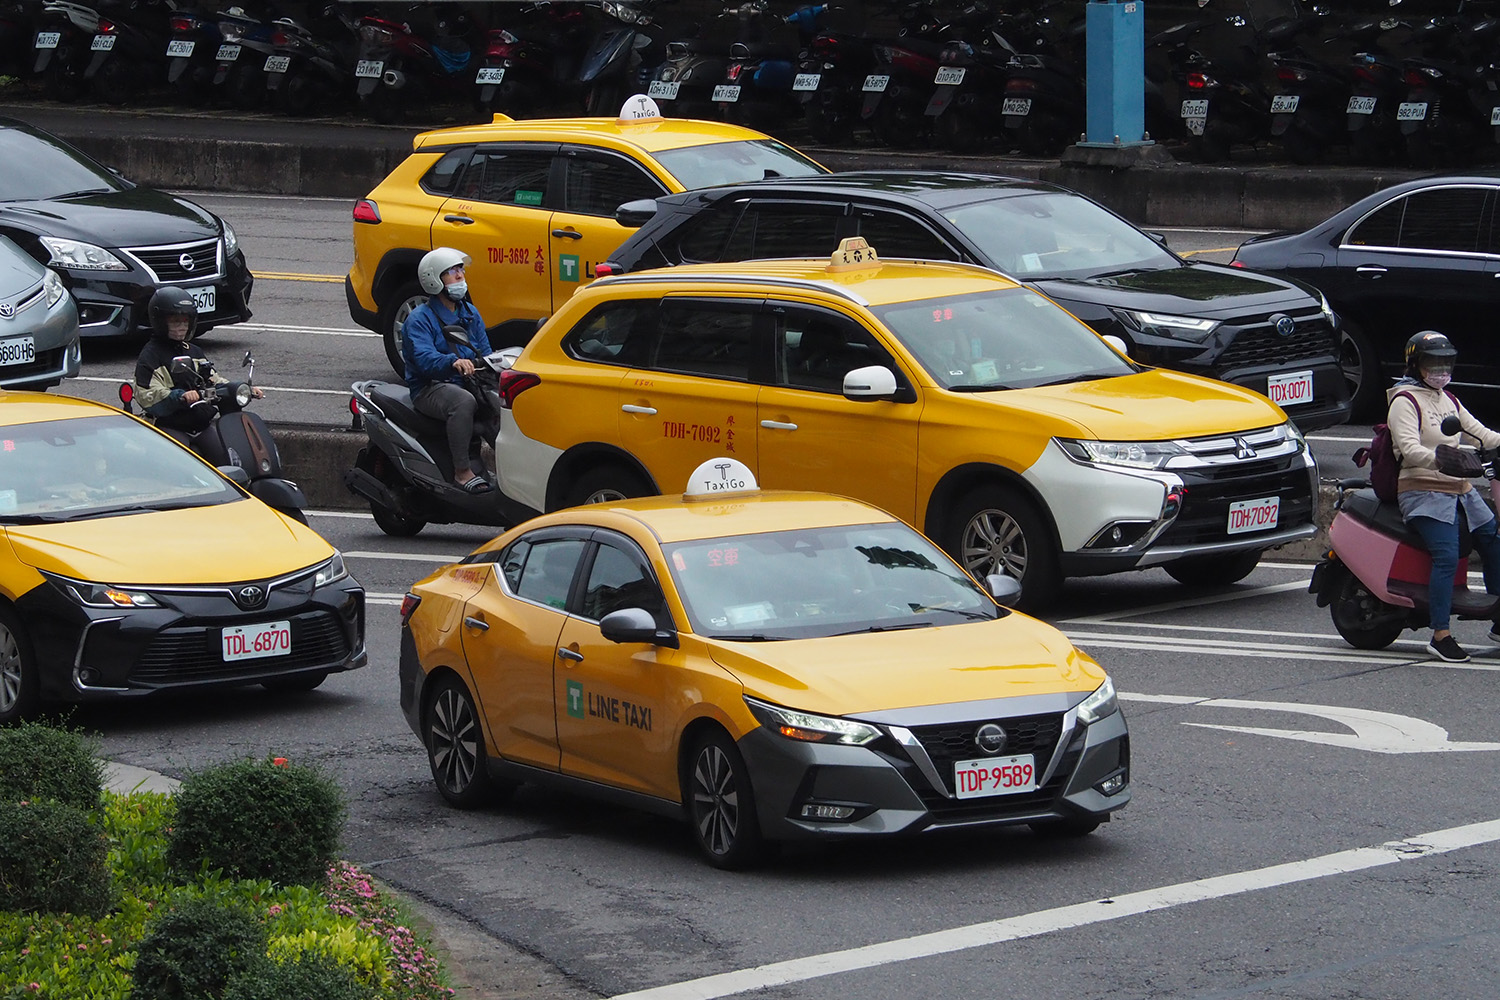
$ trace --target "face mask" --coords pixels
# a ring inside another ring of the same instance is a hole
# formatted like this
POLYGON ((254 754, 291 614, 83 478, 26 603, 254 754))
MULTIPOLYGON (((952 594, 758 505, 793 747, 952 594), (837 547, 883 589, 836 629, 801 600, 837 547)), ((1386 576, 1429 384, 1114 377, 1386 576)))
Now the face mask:
POLYGON ((1440 391, 1444 389, 1451 381, 1451 373, 1444 372, 1442 373, 1433 373, 1424 375, 1423 380, 1430 388, 1440 391))
POLYGON ((466 281, 458 281, 447 285, 445 291, 449 298, 456 302, 461 302, 466 298, 468 287, 466 281))

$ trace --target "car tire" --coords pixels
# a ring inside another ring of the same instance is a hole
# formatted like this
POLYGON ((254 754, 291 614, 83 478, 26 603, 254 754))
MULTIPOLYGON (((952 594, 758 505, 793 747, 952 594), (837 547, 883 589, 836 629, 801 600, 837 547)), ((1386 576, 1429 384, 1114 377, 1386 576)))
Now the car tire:
POLYGON ((405 378, 405 364, 402 352, 402 328, 411 311, 427 301, 429 297, 423 290, 419 282, 414 279, 401 285, 380 305, 378 323, 389 363, 398 376, 405 378))
POLYGON ((696 739, 689 756, 684 784, 684 802, 696 845, 710 865, 723 870, 743 870, 757 864, 766 856, 767 847, 760 829, 748 768, 734 743, 723 730, 715 728, 696 739))
POLYGON ((1349 389, 1351 400, 1351 419, 1357 421, 1375 417, 1382 411, 1385 401, 1379 360, 1369 339, 1359 327, 1347 321, 1342 321, 1340 336, 1340 365, 1349 389))
POLYGON ((1062 819, 1037 822, 1029 824, 1034 833, 1042 836, 1056 838, 1073 838, 1086 836, 1094 832, 1101 825, 1102 820, 1092 817, 1079 816, 1062 819))
POLYGON ((610 502, 652 495, 652 491, 639 475, 619 466, 611 465, 589 470, 577 479, 565 494, 564 506, 573 507, 610 502))
POLYGON ((952 507, 948 521, 944 548, 972 575, 981 582, 990 574, 1001 573, 1017 579, 1021 585, 1021 593, 1015 605, 1018 610, 1034 612, 1044 609, 1056 599, 1063 581, 1059 556, 1045 520, 1031 502, 1012 489, 994 484, 987 484, 973 489, 962 495, 952 507))
POLYGON ((1350 572, 1345 569, 1342 580, 1330 603, 1330 612, 1335 629, 1354 649, 1377 650, 1388 648, 1405 630, 1405 622, 1399 618, 1391 619, 1392 609, 1372 593, 1350 572))
POLYGON ((262 687, 269 691, 277 693, 292 694, 309 692, 320 686, 327 678, 328 674, 323 672, 292 677, 272 679, 262 682, 262 687))
POLYGON ((441 679, 424 713, 422 724, 422 737, 428 752, 430 769, 440 794, 453 806, 463 809, 473 809, 495 802, 515 787, 497 782, 489 775, 482 727, 474 700, 462 682, 451 674, 441 679))
POLYGON ((1255 569, 1262 555, 1262 549, 1221 555, 1192 557, 1165 564, 1164 569, 1173 579, 1182 584, 1195 587, 1212 587, 1227 586, 1241 581, 1255 569))
POLYGON ((13 610, 7 606, 0 606, 0 725, 7 725, 32 717, 39 703, 39 681, 36 664, 28 638, 13 610))
POLYGON ((380 504, 371 502, 371 514, 379 528, 386 534, 393 537, 412 537, 418 534, 425 526, 427 522, 420 518, 406 515, 388 508, 380 504))

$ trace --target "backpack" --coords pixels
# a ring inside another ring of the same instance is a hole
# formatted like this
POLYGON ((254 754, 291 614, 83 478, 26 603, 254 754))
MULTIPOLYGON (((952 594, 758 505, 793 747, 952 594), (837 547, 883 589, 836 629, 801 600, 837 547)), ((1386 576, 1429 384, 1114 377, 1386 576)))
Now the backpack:
MULTIPOLYGON (((1370 468, 1370 485, 1379 500, 1393 503, 1397 498, 1400 463, 1395 454, 1389 428, 1385 422, 1373 425, 1373 433, 1370 445, 1357 450, 1352 457, 1357 467, 1363 468, 1368 464, 1370 468)), ((1419 425, 1421 420, 1420 404, 1409 392, 1400 392, 1392 399, 1404 396, 1411 402, 1416 412, 1419 425)), ((1457 398, 1445 390, 1445 394, 1457 404, 1457 398)))

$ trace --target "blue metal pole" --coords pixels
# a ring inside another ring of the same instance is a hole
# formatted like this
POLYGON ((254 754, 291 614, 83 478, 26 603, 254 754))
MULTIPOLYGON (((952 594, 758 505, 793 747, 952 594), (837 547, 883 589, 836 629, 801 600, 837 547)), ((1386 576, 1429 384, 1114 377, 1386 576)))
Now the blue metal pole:
POLYGON ((1086 139, 1078 145, 1089 147, 1118 147, 1152 145, 1145 137, 1144 108, 1144 4, 1139 0, 1090 0, 1086 9, 1087 86, 1086 139))

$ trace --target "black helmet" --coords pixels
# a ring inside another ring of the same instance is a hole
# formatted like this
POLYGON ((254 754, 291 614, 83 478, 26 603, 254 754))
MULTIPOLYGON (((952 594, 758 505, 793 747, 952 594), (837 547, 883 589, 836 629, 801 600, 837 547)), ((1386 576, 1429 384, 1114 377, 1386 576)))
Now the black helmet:
POLYGON ((154 335, 161 337, 167 337, 167 318, 172 315, 186 315, 190 320, 186 341, 191 339, 196 330, 197 307, 191 295, 180 287, 166 286, 153 293, 148 305, 148 315, 154 335))
POLYGON ((1408 341, 1405 348, 1405 366, 1406 374, 1415 378, 1420 378, 1419 372, 1425 362, 1431 361, 1446 362, 1446 367, 1450 372, 1458 353, 1447 336, 1439 332, 1429 330, 1416 333, 1408 341))

